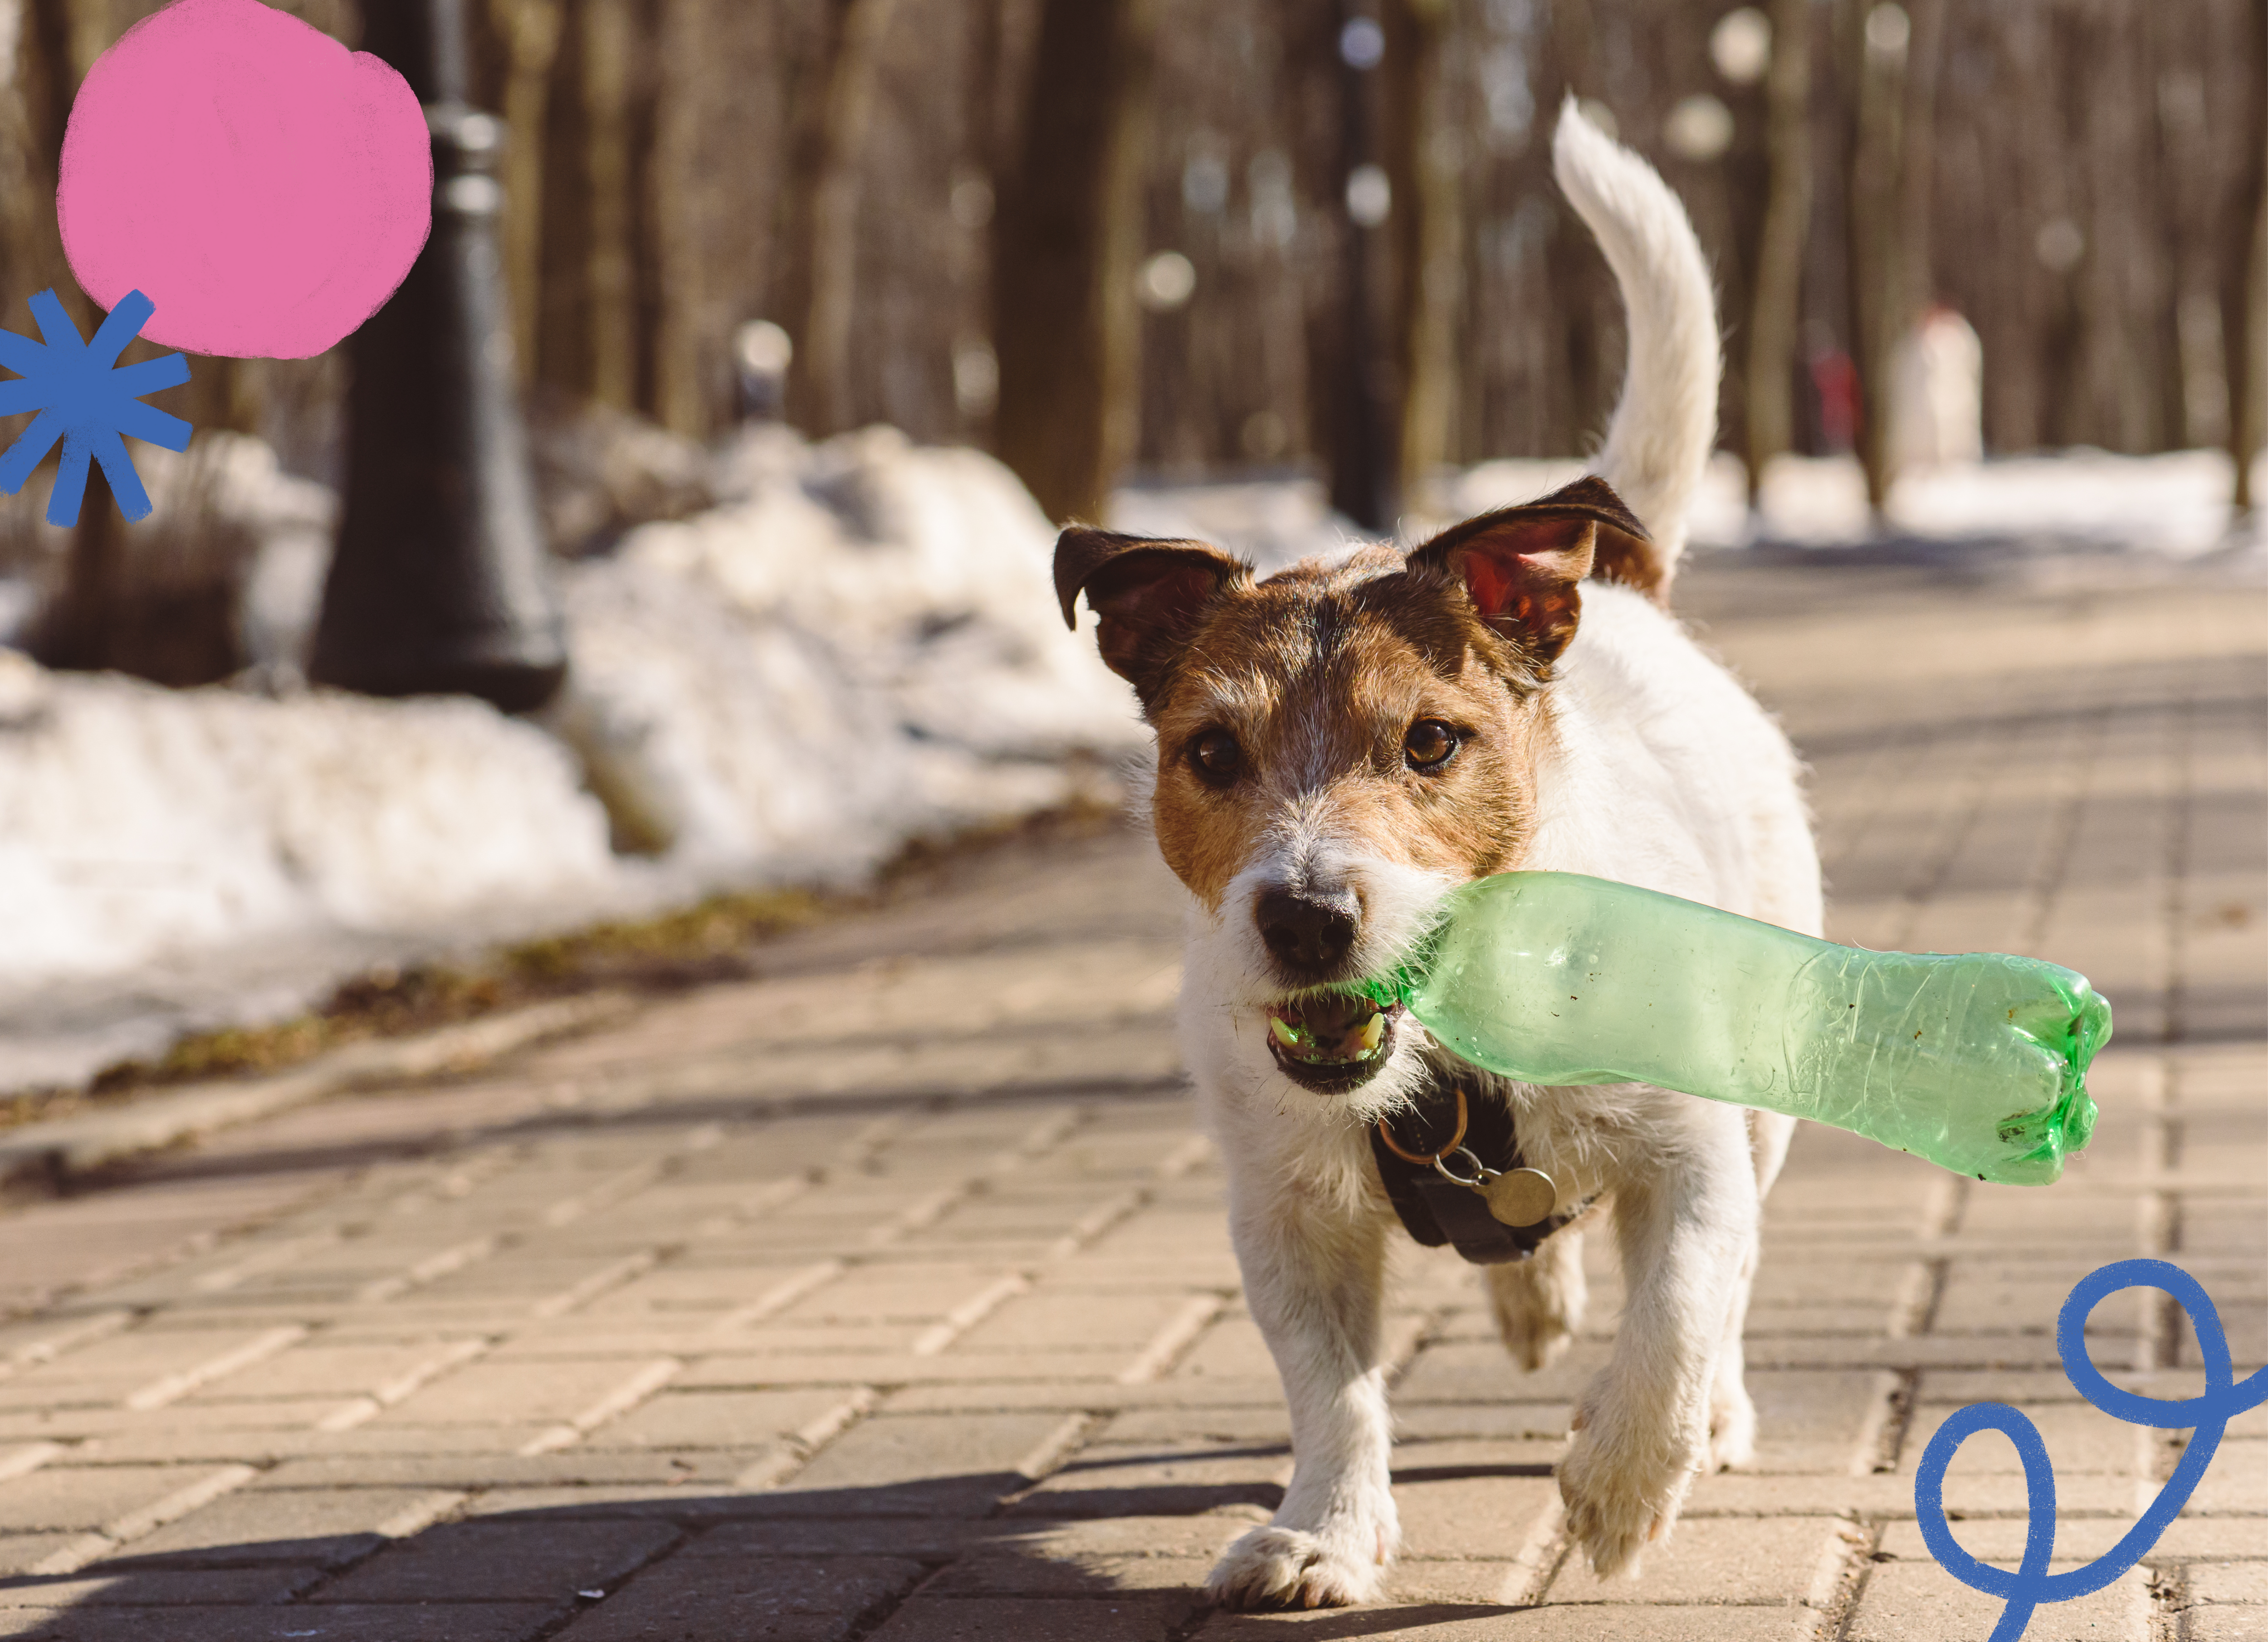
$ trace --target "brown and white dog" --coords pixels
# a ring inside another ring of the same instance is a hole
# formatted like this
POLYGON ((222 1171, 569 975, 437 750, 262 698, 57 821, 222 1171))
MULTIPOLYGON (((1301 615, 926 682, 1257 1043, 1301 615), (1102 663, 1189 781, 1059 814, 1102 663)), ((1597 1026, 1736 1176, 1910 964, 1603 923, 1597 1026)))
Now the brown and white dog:
MULTIPOLYGON (((1644 885, 1813 934, 1821 929, 1820 876, 1793 754, 1774 723, 1664 611, 1691 500, 1713 438, 1719 356, 1711 285, 1688 219, 1659 176, 1567 108, 1554 139, 1557 180, 1604 249, 1630 314, 1629 377, 1593 477, 1539 502, 1475 518, 1410 551, 1377 544, 1262 579, 1213 546, 1065 530, 1055 568, 1067 620, 1085 592, 1105 661, 1135 685, 1158 747, 1151 808, 1162 854, 1192 896, 1181 1015, 1184 1050, 1226 1169, 1233 1232, 1251 1312, 1270 1345, 1289 1402, 1296 1470, 1279 1512, 1229 1549, 1209 1588, 1230 1607, 1351 1604, 1371 1596, 1398 1542, 1380 1337, 1382 1277, 1395 1219, 1373 1163, 1368 1126, 1443 1075, 1512 1110, 1522 1153, 1557 1185, 1559 1211, 1607 1198, 1628 1287, 1611 1360, 1584 1396, 1558 1475, 1568 1532, 1602 1577, 1625 1570, 1670 1527, 1697 1473, 1750 1457, 1756 1416, 1742 1382, 1742 1334, 1764 1197, 1784 1157, 1792 1122, 1642 1086, 1540 1088, 1499 1081, 1448 1056, 1411 1019, 1356 998, 1349 983, 1392 966, 1448 887, 1514 868, 1573 871, 1644 885)), ((1569 1344, 1585 1303, 1578 1222, 1521 1263, 1482 1267, 1503 1338, 1523 1367, 1538 1368, 1569 1344)))

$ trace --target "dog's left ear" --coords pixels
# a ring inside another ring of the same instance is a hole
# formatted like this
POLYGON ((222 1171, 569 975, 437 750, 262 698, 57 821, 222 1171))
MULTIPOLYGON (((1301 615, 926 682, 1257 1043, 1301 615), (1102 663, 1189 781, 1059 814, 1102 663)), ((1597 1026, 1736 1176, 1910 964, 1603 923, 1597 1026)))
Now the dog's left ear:
POLYGON ((1099 617, 1098 644, 1105 663, 1134 684, 1146 708, 1155 702, 1173 666, 1213 601, 1231 584, 1249 579, 1250 566, 1214 547, 1193 541, 1137 538, 1073 524, 1060 534, 1055 553, 1054 579, 1066 625, 1077 628, 1076 601, 1083 591, 1099 617))
POLYGON ((1439 568, 1460 581, 1484 625, 1541 663, 1554 661, 1574 635, 1580 612, 1580 584, 1590 573, 1603 542, 1613 552, 1648 541, 1644 527, 1602 480, 1589 476, 1533 502, 1492 511, 1456 525, 1412 551, 1407 561, 1411 569, 1439 568))

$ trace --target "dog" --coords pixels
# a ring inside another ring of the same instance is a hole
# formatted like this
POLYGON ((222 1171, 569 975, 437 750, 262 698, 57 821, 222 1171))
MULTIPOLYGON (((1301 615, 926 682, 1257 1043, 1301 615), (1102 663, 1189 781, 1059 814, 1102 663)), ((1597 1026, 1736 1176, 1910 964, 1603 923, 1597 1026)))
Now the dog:
POLYGON ((1554 1229, 1526 1257, 1483 1266, 1494 1317, 1513 1360, 1532 1372, 1569 1345, 1586 1305, 1580 1239, 1609 1208, 1628 1293, 1609 1363, 1581 1397, 1557 1475, 1567 1533, 1601 1577, 1636 1571, 1642 1548, 1668 1532, 1697 1475, 1751 1458, 1756 1417, 1743 1384, 1742 1336, 1764 1199, 1784 1159, 1793 1121, 1642 1086, 1534 1088, 1494 1077, 1450 1055, 1407 1015, 1351 990, 1406 955, 1448 889, 1521 868, 1582 873, 1646 886, 1815 935, 1822 925, 1820 873, 1795 754, 1774 722, 1666 612, 1688 512, 1713 439, 1720 357, 1711 282, 1686 213, 1660 177, 1568 104, 1554 134, 1555 175, 1614 270, 1630 321, 1628 376, 1593 475, 1546 498, 1471 519, 1411 550, 1372 544, 1260 578, 1214 546, 1070 527, 1057 544, 1056 580, 1067 622, 1086 597, 1104 662, 1133 685, 1157 746, 1147 803, 1163 857, 1191 896, 1179 1028, 1204 1118, 1219 1141, 1246 1299, 1278 1367, 1290 1411, 1295 1472, 1274 1520, 1236 1540, 1209 1579, 1209 1596, 1230 1609, 1351 1605, 1372 1597, 1398 1544, 1379 1315, 1395 1210, 1371 1134, 1447 1084, 1515 1133, 1521 1158, 1548 1177, 1554 1229))

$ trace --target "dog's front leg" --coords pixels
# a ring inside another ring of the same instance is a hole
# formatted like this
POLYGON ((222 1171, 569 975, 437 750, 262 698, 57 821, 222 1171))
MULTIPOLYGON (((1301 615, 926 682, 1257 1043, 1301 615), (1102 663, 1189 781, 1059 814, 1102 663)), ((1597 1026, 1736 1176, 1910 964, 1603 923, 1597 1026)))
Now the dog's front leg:
POLYGON ((1756 1236, 1758 1195, 1739 1111, 1722 1110, 1679 1111, 1680 1133, 1645 1168, 1633 1168, 1616 1184, 1614 1212, 1628 1294, 1612 1360, 1588 1390, 1576 1418, 1577 1434, 1558 1470, 1569 1532, 1602 1578, 1635 1569, 1643 1545, 1669 1531, 1692 1481, 1709 1461, 1711 1390, 1731 1305, 1756 1236))
POLYGON ((1344 1213, 1270 1169, 1240 1169, 1230 1159, 1231 1227, 1249 1309, 1277 1362, 1289 1407, 1295 1465, 1292 1481, 1271 1523, 1246 1534, 1233 1545, 1208 1579, 1208 1595, 1232 1609, 1342 1606, 1369 1598, 1398 1543, 1398 1523, 1389 1486, 1390 1432, 1379 1345, 1384 1230, 1374 1216, 1344 1213))

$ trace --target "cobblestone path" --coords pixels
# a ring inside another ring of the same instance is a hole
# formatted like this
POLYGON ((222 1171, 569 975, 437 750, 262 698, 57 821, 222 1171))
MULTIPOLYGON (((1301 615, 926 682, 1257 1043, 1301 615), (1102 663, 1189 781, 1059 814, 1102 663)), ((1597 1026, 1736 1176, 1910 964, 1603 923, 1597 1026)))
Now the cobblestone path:
MULTIPOLYGON (((2180 1438, 2119 1425, 2081 1404, 2058 1368, 2051 1329, 2073 1280, 2113 1257, 2162 1254, 2206 1284, 2245 1367, 2268 1360, 2268 596, 2194 583, 2055 593, 1874 569, 1719 562, 1694 571, 1685 596, 1811 759, 1837 936, 1881 947, 2031 950, 2086 970, 2117 1007, 2095 1144, 2050 1191, 1977 1185, 1835 1132, 1805 1129, 1774 1198, 1748 1347, 1764 1428, 1756 1466, 1702 1481, 1675 1536, 1635 1580, 1601 1585, 1566 1555, 1550 1476, 1575 1390, 1606 1356, 1617 1287, 1602 1264, 1592 1333, 1549 1373, 1514 1373, 1464 1268, 1411 1254, 1391 1319, 1406 1551, 1385 1603, 1329 1615, 1241 1617, 1207 1613, 1194 1589, 1219 1547, 1271 1508, 1290 1469, 1280 1395, 1227 1251, 1219 1177, 1181 1091, 1168 1017, 1176 983, 1176 892, 1143 843, 1117 836, 974 866, 950 891, 768 948, 762 979, 682 994, 468 1081, 346 1096, 241 1129, 0 1219, 0 1637, 210 1642, 631 1642, 632 1638, 1233 1642, 1263 1637, 1951 1642, 1985 1636, 1998 1610, 1935 1567, 1912 1520, 1912 1464, 1954 1407, 2004 1398, 2034 1415, 2057 1462, 2060 1558, 2098 1555, 2156 1491, 2180 1438)), ((2268 1411, 2238 1421, 2202 1489, 2143 1567, 2095 1596, 2039 1612, 2033 1642, 2268 1639, 2268 1411)), ((2133 1294, 2096 1315, 2095 1356, 2157 1396, 2195 1385, 2198 1358, 2177 1309, 2133 1294)), ((1987 1436, 1965 1447, 1947 1491, 1971 1549, 2012 1560, 2022 1540, 2023 1485, 2008 1444, 1987 1436)))

